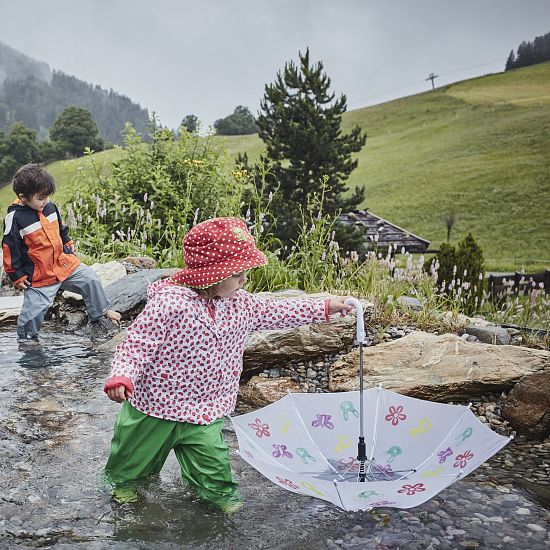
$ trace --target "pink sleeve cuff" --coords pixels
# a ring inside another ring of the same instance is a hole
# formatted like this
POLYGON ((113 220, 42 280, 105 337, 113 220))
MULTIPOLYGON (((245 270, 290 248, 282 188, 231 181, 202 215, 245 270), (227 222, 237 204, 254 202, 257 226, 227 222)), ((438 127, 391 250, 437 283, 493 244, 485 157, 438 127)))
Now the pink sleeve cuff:
POLYGON ((329 309, 330 299, 326 299, 325 302, 325 321, 329 321, 329 309))
POLYGON ((104 392, 107 392, 107 390, 120 385, 124 385, 129 392, 133 393, 134 389, 134 385, 130 379, 124 376, 115 376, 109 378, 106 383, 103 389, 104 392))

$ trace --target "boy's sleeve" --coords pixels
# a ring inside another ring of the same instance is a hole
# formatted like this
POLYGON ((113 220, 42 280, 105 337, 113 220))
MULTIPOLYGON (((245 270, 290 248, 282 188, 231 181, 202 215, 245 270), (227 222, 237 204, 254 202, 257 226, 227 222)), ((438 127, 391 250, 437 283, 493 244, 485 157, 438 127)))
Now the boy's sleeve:
POLYGON ((121 384, 132 391, 145 366, 153 360, 160 345, 165 341, 168 330, 168 324, 171 313, 171 309, 164 304, 161 297, 157 296, 150 301, 128 329, 126 339, 116 349, 111 365, 110 375, 104 387, 104 391, 121 384))
POLYGON ((284 300, 274 299, 262 300, 252 295, 248 295, 250 302, 250 309, 252 316, 252 331, 293 328, 307 324, 325 322, 329 320, 328 311, 328 304, 329 300, 315 299, 310 298, 302 299, 288 299, 284 300))
POLYGON ((27 274, 22 271, 23 259, 26 247, 20 235, 17 223, 14 217, 16 213, 12 211, 8 213, 4 221, 4 233, 2 241, 3 259, 4 269, 14 285, 28 278, 27 274))
POLYGON ((67 225, 63 223, 61 216, 61 215, 57 206, 58 205, 54 205, 56 212, 58 220, 60 230, 60 234, 63 244, 72 244, 72 240, 69 234, 69 230, 67 225))

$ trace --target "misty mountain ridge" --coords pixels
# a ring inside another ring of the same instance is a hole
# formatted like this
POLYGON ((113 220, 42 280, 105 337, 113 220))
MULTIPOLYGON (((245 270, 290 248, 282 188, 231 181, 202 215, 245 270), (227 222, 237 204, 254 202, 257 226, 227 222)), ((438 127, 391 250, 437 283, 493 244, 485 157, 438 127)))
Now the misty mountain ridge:
POLYGON ((91 112, 99 128, 101 136, 106 140, 113 143, 121 143, 121 132, 126 122, 131 123, 138 132, 145 133, 149 122, 148 111, 125 96, 86 82, 61 71, 51 70, 48 64, 34 59, 0 42, 0 127, 6 130, 15 122, 19 121, 29 128, 38 131, 41 136, 45 137, 56 118, 66 107, 73 106, 83 107, 91 112))

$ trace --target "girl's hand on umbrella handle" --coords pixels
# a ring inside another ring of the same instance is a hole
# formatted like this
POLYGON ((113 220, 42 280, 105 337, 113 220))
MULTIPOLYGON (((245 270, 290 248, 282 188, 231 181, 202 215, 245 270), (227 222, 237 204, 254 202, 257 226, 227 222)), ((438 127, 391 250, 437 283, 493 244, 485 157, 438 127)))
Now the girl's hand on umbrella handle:
POLYGON ((328 310, 330 315, 339 312, 340 312, 343 317, 353 309, 353 305, 345 303, 349 296, 337 296, 339 297, 332 298, 329 302, 328 310))
POLYGON ((125 387, 122 383, 120 385, 107 389, 106 393, 110 399, 118 403, 121 403, 131 396, 132 392, 125 387))

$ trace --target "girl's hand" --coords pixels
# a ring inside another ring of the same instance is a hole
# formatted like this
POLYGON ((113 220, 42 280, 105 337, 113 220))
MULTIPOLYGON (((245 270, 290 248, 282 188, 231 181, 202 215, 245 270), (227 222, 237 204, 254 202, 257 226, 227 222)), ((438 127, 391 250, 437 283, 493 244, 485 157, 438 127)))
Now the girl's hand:
POLYGON ((132 392, 125 387, 127 386, 121 384, 108 389, 107 388, 106 392, 109 398, 110 399, 118 403, 121 403, 126 400, 132 396, 132 392))
POLYGON ((328 309, 330 315, 340 312, 342 316, 346 315, 353 309, 353 305, 344 303, 351 296, 339 296, 334 298, 330 299, 328 309))

